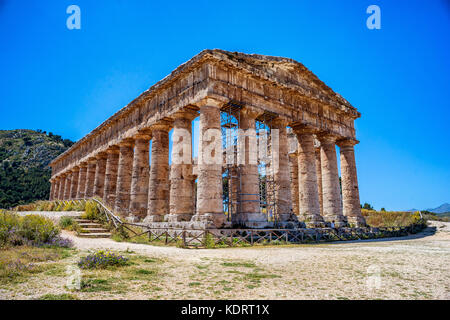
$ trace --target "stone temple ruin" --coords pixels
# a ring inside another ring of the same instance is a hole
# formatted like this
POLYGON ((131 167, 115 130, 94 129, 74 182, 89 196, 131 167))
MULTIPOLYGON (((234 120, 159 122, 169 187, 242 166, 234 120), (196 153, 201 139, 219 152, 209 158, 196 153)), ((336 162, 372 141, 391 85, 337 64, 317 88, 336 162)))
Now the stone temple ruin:
POLYGON ((361 214, 354 150, 357 143, 353 121, 361 115, 349 102, 332 90, 299 62, 286 58, 230 52, 217 50, 204 50, 143 93, 75 144, 51 163, 52 170, 50 200, 75 199, 98 197, 113 211, 126 220, 152 226, 179 227, 191 229, 274 228, 325 227, 332 221, 338 227, 365 227, 365 221, 361 214), (198 156, 194 158, 192 121, 199 116, 198 156), (335 145, 340 149, 341 183, 339 177, 335 145), (169 133, 172 129, 171 161, 169 161, 169 133))

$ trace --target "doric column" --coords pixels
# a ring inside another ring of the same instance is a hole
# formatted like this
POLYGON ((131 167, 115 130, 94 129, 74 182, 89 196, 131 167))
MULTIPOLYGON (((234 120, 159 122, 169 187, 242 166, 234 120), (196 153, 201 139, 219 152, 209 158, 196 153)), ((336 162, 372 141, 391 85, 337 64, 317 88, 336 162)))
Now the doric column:
POLYGON ((278 216, 278 221, 283 222, 297 220, 296 216, 292 214, 292 200, 290 186, 290 177, 289 156, 288 151, 289 151, 287 131, 286 129, 287 121, 279 118, 272 121, 272 130, 279 130, 278 131, 278 135, 276 131, 272 133, 271 149, 272 155, 272 160, 271 169, 273 170, 276 206, 276 212, 278 216), (277 151, 276 138, 277 134, 278 136, 278 149, 277 151))
POLYGON ((267 215, 260 210, 260 191, 258 165, 258 153, 256 133, 256 118, 261 114, 261 110, 255 110, 246 107, 240 110, 239 121, 239 139, 242 145, 238 146, 239 154, 244 151, 238 162, 240 174, 241 191, 238 197, 241 204, 237 222, 248 227, 264 227, 268 224, 267 215))
POLYGON ((58 195, 56 198, 56 199, 60 200, 64 200, 64 186, 66 182, 65 177, 64 179, 64 174, 60 174, 59 177, 58 195))
POLYGON ((133 162, 133 153, 134 141, 131 139, 126 139, 119 144, 120 149, 119 158, 117 179, 117 183, 115 205, 115 212, 124 215, 128 215, 128 212, 130 203, 131 181, 132 170, 133 162))
POLYGON ((64 200, 65 189, 66 181, 66 175, 65 173, 61 175, 60 183, 59 194, 58 199, 63 200, 64 200))
POLYGON ((115 204, 116 194, 117 174, 118 170, 119 152, 119 147, 115 146, 111 146, 107 151, 107 158, 105 174, 105 182, 103 196, 103 202, 113 208, 115 204))
POLYGON ((349 223, 358 227, 362 227, 366 225, 365 220, 361 213, 358 182, 354 151, 354 145, 359 142, 356 140, 347 139, 338 141, 337 143, 340 148, 341 177, 343 206, 343 213, 349 223))
POLYGON ((315 157, 316 165, 317 179, 319 198, 320 209, 320 213, 323 217, 323 196, 322 177, 321 150, 320 146, 320 142, 317 140, 315 140, 315 157))
POLYGON ((135 141, 135 145, 132 170, 131 193, 129 212, 129 221, 135 222, 145 218, 147 214, 148 202, 149 167, 149 141, 151 138, 151 131, 147 130, 142 132, 134 137, 135 141))
POLYGON ((320 157, 322 172, 322 182, 323 204, 323 217, 326 222, 334 222, 336 227, 341 227, 346 225, 346 220, 342 212, 340 189, 339 178, 335 145, 336 141, 336 137, 328 134, 319 134, 318 138, 320 142, 321 153, 320 157))
POLYGON ((72 171, 68 170, 67 173, 65 184, 64 193, 64 200, 69 200, 70 198, 70 191, 72 175, 72 171))
POLYGON ((79 167, 74 167, 72 170, 72 177, 70 191, 70 198, 72 199, 76 199, 77 197, 78 182, 79 176, 79 167))
POLYGON ((52 200, 56 200, 58 199, 59 185, 59 177, 55 177, 54 179, 55 183, 54 190, 53 188, 52 200))
POLYGON ((170 172, 170 214, 167 218, 168 222, 185 221, 189 221, 192 217, 194 213, 193 201, 194 192, 193 188, 192 147, 192 129, 191 123, 194 118, 198 116, 197 112, 189 110, 184 110, 176 113, 172 116, 174 119, 172 139, 172 162, 170 172))
POLYGON ((85 163, 81 163, 79 166, 79 174, 77 190, 77 197, 78 199, 85 198, 85 190, 86 182, 87 164, 85 163))
POLYGON ((58 181, 58 186, 56 190, 55 191, 55 199, 60 200, 61 200, 61 189, 63 185, 62 178, 61 174, 60 176, 57 177, 58 181))
POLYGON ((54 179, 50 179, 50 185, 51 183, 49 197, 49 201, 52 201, 53 199, 55 187, 56 181, 54 179))
POLYGON ((150 168, 148 194, 148 204, 147 217, 143 220, 146 222, 159 222, 163 221, 164 217, 169 211, 169 158, 169 138, 170 122, 166 121, 161 121, 151 127, 152 133, 151 164, 150 168))
POLYGON ((299 214, 299 206, 298 208, 299 200, 299 191, 298 170, 298 157, 297 152, 293 153, 289 153, 290 178, 290 186, 292 202, 292 208, 293 212, 297 217, 299 214))
POLYGON ((84 195, 85 198, 92 198, 93 196, 94 184, 96 168, 96 162, 97 162, 95 158, 91 158, 88 160, 88 164, 86 174, 86 179, 84 195))
POLYGON ((102 199, 103 199, 104 186, 105 180, 106 164, 107 154, 103 152, 102 152, 97 155, 96 156, 96 168, 94 182, 94 186, 93 195, 102 199))
POLYGON ((198 164, 197 197, 197 211, 192 220, 204 223, 206 227, 210 225, 220 229, 226 222, 226 217, 223 211, 222 194, 223 194, 222 175, 222 165, 223 161, 220 114, 220 105, 215 101, 211 99, 205 99, 200 105, 199 142, 198 164))
POLYGON ((323 219, 320 213, 320 208, 318 192, 314 145, 314 137, 315 129, 304 126, 299 126, 294 128, 293 128, 298 140, 298 163, 299 175, 299 209, 300 217, 304 220, 308 227, 314 227, 323 226, 323 219))

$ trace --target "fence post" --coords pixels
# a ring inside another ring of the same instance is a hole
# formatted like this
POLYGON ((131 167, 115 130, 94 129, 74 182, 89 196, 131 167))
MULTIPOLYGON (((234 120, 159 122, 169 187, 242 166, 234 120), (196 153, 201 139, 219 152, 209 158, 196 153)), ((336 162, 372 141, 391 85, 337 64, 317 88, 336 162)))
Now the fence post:
POLYGON ((182 239, 184 248, 185 246, 186 248, 186 230, 183 228, 182 239))

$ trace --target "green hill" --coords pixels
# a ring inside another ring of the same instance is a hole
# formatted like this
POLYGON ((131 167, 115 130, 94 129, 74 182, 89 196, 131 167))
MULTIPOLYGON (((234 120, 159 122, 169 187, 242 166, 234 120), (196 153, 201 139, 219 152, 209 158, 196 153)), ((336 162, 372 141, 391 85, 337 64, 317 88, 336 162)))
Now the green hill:
POLYGON ((7 208, 41 199, 48 199, 50 186, 49 180, 52 170, 48 167, 48 163, 71 146, 73 142, 67 139, 62 139, 61 136, 39 130, 36 131, 32 130, 19 129, 17 130, 0 130, 0 208, 7 208))

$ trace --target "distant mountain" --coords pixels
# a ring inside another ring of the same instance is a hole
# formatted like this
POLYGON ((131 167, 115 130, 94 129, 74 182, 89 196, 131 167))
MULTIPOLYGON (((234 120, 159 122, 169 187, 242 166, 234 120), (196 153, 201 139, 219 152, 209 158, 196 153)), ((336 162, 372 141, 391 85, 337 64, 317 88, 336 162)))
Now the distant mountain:
POLYGON ((47 166, 52 160, 71 146, 74 143, 68 139, 64 139, 60 136, 40 130, 35 131, 33 130, 17 129, 19 130, 0 130, 0 208, 7 208, 26 203, 36 200, 48 198, 50 186, 49 180, 51 173, 51 169, 47 166))
POLYGON ((437 214, 448 213, 450 212, 450 205, 449 203, 445 203, 433 209, 428 209, 426 210, 437 214))
MULTIPOLYGON (((427 211, 432 212, 438 215, 441 215, 450 213, 450 205, 449 203, 445 203, 433 209, 431 208, 423 210, 422 211, 427 211)), ((419 209, 410 209, 405 211, 409 212, 413 212, 420 211, 419 209)))

